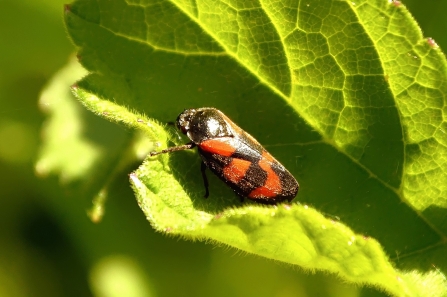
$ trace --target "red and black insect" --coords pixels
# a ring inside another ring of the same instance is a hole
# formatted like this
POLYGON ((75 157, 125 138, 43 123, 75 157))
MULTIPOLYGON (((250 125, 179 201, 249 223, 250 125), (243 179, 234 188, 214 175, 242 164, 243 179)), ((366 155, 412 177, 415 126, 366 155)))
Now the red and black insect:
POLYGON ((184 145, 168 148, 159 152, 151 152, 151 156, 197 147, 202 160, 201 170, 206 192, 204 197, 209 197, 208 182, 205 171, 207 167, 229 186, 242 198, 246 197, 257 202, 267 204, 274 204, 286 200, 290 202, 297 195, 299 184, 289 171, 266 151, 254 138, 239 127, 220 111, 214 108, 200 108, 196 109, 187 109, 179 115, 176 121, 176 126, 192 141, 184 145))

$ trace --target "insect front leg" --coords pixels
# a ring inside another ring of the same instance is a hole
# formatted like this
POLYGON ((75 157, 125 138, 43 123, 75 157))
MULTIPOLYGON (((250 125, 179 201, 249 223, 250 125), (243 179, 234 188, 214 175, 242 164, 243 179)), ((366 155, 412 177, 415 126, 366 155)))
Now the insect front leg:
POLYGON ((205 193, 205 198, 208 198, 209 194, 209 187, 208 180, 206 174, 206 168, 207 168, 206 164, 202 161, 201 162, 201 172, 205 188, 206 192, 205 193))
POLYGON ((189 149, 191 149, 195 147, 196 146, 195 144, 191 142, 186 144, 174 147, 171 147, 158 152, 152 151, 154 152, 150 152, 150 156, 153 156, 161 154, 167 153, 184 150, 189 149))

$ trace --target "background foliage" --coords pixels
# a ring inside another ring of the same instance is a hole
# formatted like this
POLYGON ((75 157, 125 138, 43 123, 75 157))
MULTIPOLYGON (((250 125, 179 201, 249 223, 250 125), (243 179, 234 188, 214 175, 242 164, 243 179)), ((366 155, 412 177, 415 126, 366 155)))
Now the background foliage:
MULTIPOLYGON (((218 248, 199 242, 194 243, 164 236, 153 231, 138 208, 128 185, 126 173, 136 168, 137 161, 118 172, 112 181, 94 171, 90 177, 80 176, 86 163, 65 164, 67 175, 59 177, 51 176, 44 179, 35 177, 34 165, 38 152, 37 147, 44 118, 37 106, 37 99, 45 83, 49 86, 41 98, 40 108, 50 114, 55 104, 49 99, 68 97, 68 91, 59 88, 75 80, 83 72, 69 68, 61 70, 65 81, 49 81, 50 77, 66 63, 73 48, 66 37, 62 21, 62 3, 55 1, 38 2, 30 1, 3 1, 0 5, 1 22, 0 37, 2 44, 0 88, 0 164, 2 205, 0 219, 3 227, 1 231, 0 292, 3 296, 112 296, 107 290, 117 279, 125 285, 126 296, 143 296, 151 294, 165 296, 189 295, 194 296, 244 296, 248 295, 265 296, 379 296, 383 294, 371 289, 362 289, 338 282, 333 276, 303 273, 294 268, 223 248, 218 248), (90 207, 90 198, 97 192, 81 187, 83 178, 95 183, 101 181, 109 186, 103 189, 110 194, 104 219, 99 225, 92 224, 85 213, 90 207)), ((121 149, 136 138, 127 130, 99 119, 78 109, 88 123, 90 131, 108 131, 99 142, 88 142, 78 150, 86 155, 97 154, 107 158, 122 159, 121 149)), ((443 3, 410 1, 405 3, 423 28, 425 36, 432 36, 442 48, 446 48, 445 22, 441 16, 446 8, 443 3)), ((63 158, 64 148, 73 144, 64 142, 64 136, 75 135, 89 140, 89 132, 70 125, 53 145, 60 146, 58 158, 63 158)), ((396 255, 390 255, 399 264, 399 252, 396 248, 396 255)), ((47 135, 53 130, 48 123, 44 130, 47 135)), ((37 163, 37 173, 43 176, 44 172, 37 163)), ((99 168, 98 173, 114 168, 99 168)), ((67 109, 66 117, 75 116, 67 109)), ((390 237, 401 235, 390 232, 390 237)), ((427 263, 427 270, 434 267, 427 263)))

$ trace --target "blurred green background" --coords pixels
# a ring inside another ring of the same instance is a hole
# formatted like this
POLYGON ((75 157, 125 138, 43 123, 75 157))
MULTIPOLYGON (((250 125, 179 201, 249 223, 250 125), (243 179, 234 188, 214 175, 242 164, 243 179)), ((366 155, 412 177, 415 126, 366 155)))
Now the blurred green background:
MULTIPOLYGON (((41 129, 46 116, 38 109, 37 101, 41 90, 55 72, 65 65, 75 50, 67 37, 63 23, 63 0, 0 0, 0 227, 0 296, 257 296, 381 296, 372 289, 359 292, 357 288, 338 282, 335 277, 320 274, 304 273, 296 268, 242 253, 230 248, 199 242, 190 242, 155 233, 137 206, 125 172, 113 184, 104 219, 100 224, 93 224, 85 214, 91 202, 89 195, 83 195, 73 184, 65 185, 58 176, 37 177, 34 168, 42 135, 41 129)), ((447 6, 445 1, 413 1, 404 2, 421 26, 425 36, 434 38, 441 48, 447 48, 447 20, 444 16, 447 6)), ((119 128, 124 136, 132 132, 119 128)))

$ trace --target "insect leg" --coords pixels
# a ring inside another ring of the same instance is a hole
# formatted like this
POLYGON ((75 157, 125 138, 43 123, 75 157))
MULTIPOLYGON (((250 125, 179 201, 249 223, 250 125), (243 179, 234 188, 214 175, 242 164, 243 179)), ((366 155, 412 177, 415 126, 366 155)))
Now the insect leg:
POLYGON ((191 149, 195 147, 196 146, 195 144, 191 142, 186 144, 174 147, 171 147, 158 152, 150 152, 150 156, 153 156, 161 154, 167 153, 184 150, 189 149, 191 149))
POLYGON ((206 174, 206 165, 202 160, 201 165, 201 171, 204 184, 206 192, 204 197, 207 198, 208 198, 209 194, 209 187, 208 180, 206 174))

